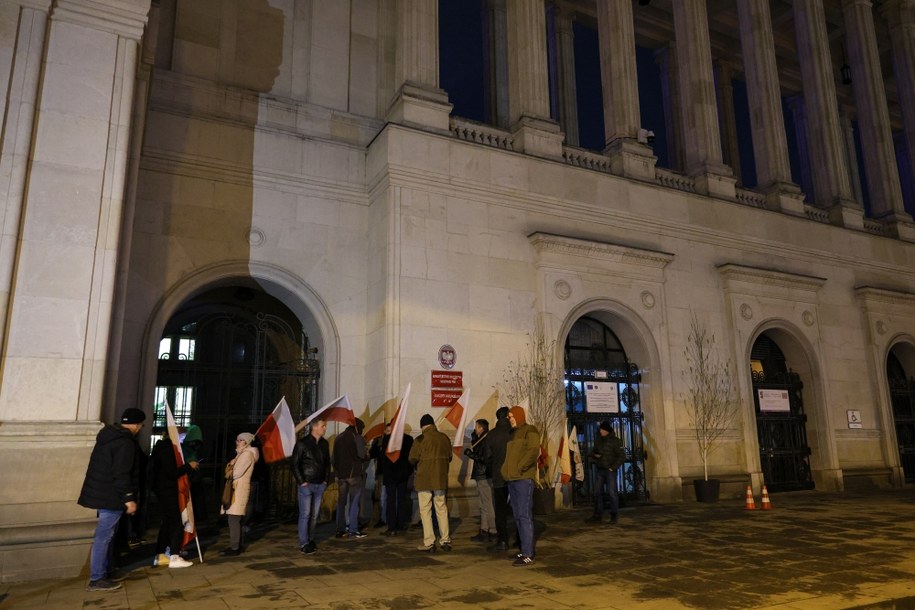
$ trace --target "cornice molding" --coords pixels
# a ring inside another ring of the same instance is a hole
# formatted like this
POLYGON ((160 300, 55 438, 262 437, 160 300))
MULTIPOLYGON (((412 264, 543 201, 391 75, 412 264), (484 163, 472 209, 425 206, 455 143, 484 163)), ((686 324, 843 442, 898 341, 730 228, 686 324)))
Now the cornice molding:
POLYGON ((898 290, 882 288, 870 286, 861 286, 854 289, 855 296, 864 303, 880 303, 910 307, 915 307, 915 294, 898 290))
POLYGON ((539 254, 556 254, 580 257, 610 262, 639 265, 663 270, 674 258, 673 254, 636 248, 622 245, 556 235, 546 233, 536 232, 528 236, 529 240, 539 254))
POLYGON ((146 26, 150 7, 150 0, 55 0, 50 16, 53 21, 61 21, 111 33, 140 42, 146 26))
POLYGON ((752 284, 817 292, 823 286, 827 280, 823 278, 769 269, 745 266, 729 263, 716 266, 725 283, 725 287, 731 288, 734 282, 746 282, 752 284))

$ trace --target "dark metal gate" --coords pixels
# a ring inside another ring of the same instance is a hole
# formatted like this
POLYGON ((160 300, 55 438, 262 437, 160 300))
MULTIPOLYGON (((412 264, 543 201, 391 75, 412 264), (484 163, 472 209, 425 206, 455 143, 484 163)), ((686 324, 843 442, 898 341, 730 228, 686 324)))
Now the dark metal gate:
POLYGON ((628 361, 618 339, 605 324, 590 318, 582 318, 574 324, 565 345, 565 374, 567 397, 567 412, 570 426, 575 426, 585 469, 585 480, 580 483, 573 479, 573 504, 589 504, 594 502, 595 474, 587 458, 593 448, 601 421, 610 421, 616 435, 622 440, 626 453, 626 461, 617 474, 621 505, 648 500, 649 496, 645 474, 646 453, 644 449, 640 386, 641 376, 637 365, 628 361), (615 383, 619 399, 619 413, 591 413, 587 411, 585 383, 593 381, 615 383))
POLYGON ((768 490, 773 492, 795 490, 812 489, 814 485, 809 459, 811 453, 806 436, 806 425, 807 417, 804 411, 802 395, 803 384, 797 374, 787 369, 784 357, 775 342, 762 334, 754 346, 751 358, 754 364, 752 375, 761 467, 768 490), (767 391, 774 392, 775 401, 764 400, 767 391))
MULTIPOLYGON (((183 354, 173 350, 160 353, 157 381, 157 403, 165 396, 173 407, 185 396, 184 421, 200 426, 204 437, 202 477, 207 484, 204 517, 212 515, 218 506, 223 467, 234 454, 234 438, 240 431, 254 432, 284 395, 295 420, 315 411, 320 368, 316 350, 309 348, 308 338, 293 315, 276 315, 277 307, 257 307, 257 302, 239 306, 214 300, 205 305, 186 307, 170 321, 162 341, 163 346, 183 344, 183 354)), ((294 509, 296 501, 294 481, 285 462, 267 467, 262 461, 254 472, 256 487, 255 510, 287 513, 294 509)), ((165 433, 161 403, 157 404, 153 427, 153 435, 165 433)))
POLYGON ((915 483, 915 380, 906 377, 904 369, 896 356, 890 352, 888 359, 887 368, 887 374, 897 442, 899 450, 900 462, 903 469, 905 483, 915 483))

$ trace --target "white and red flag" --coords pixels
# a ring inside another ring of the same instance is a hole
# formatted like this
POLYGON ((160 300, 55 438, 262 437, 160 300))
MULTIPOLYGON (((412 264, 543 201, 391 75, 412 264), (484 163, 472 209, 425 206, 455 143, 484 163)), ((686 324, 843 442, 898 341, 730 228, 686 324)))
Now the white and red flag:
POLYGON ((570 482, 572 478, 572 467, 570 455, 570 449, 567 434, 564 433, 567 428, 567 421, 563 428, 563 433, 560 438, 558 454, 557 454, 559 465, 559 480, 561 484, 566 484, 570 482))
POLYGON ((469 409, 467 408, 470 390, 466 389, 462 394, 442 417, 456 427, 456 433, 454 438, 453 449, 457 457, 460 458, 463 450, 466 420, 469 409))
MULTIPOLYGON (((197 537, 196 533, 190 489, 190 482, 187 475, 183 474, 177 479, 178 493, 178 505, 183 527, 183 534, 182 547, 186 546, 189 542, 197 537)), ((167 401, 165 405, 168 436, 172 443, 177 467, 180 469, 185 463, 176 422, 167 401)), ((173 549, 173 554, 179 551, 173 549)))
POLYGON ((581 456, 580 447, 577 434, 576 427, 572 426, 569 436, 569 449, 571 450, 572 454, 571 460, 574 467, 574 476, 577 481, 584 481, 584 469, 581 456))
POLYGON ((316 419, 321 419, 327 422, 337 422, 344 423, 348 425, 355 425, 355 416, 349 400, 348 395, 344 394, 324 406, 316 411, 296 426, 296 430, 303 428, 316 419))
POLYGON ((392 430, 385 452, 386 456, 391 462, 395 462, 399 458, 403 441, 405 421, 407 418, 408 405, 411 388, 411 383, 408 383, 405 389, 399 405, 391 422, 392 430))
POLYGON ((382 411, 382 420, 379 422, 374 424, 365 431, 363 435, 366 443, 370 443, 375 439, 379 437, 383 436, 384 432, 385 424, 382 411))
POLYGON ((269 464, 281 461, 291 456, 296 440, 296 431, 288 405, 283 396, 273 411, 261 425, 255 433, 261 442, 265 462, 269 464))

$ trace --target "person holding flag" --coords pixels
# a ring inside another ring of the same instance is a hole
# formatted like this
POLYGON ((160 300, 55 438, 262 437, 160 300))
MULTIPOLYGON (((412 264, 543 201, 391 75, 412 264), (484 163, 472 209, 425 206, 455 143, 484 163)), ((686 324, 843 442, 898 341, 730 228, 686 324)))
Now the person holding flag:
POLYGON ((474 542, 490 542, 496 535, 496 528, 494 514, 492 476, 492 451, 488 443, 489 423, 487 419, 477 419, 471 437, 471 447, 464 450, 464 454, 474 461, 471 476, 476 483, 479 498, 480 524, 479 533, 469 539, 474 542))
POLYGON ((179 465, 172 440, 167 435, 156 442, 151 455, 151 488, 159 501, 162 519, 156 544, 156 561, 153 565, 167 565, 171 568, 189 568, 193 563, 182 558, 179 553, 183 548, 184 529, 179 498, 179 479, 198 470, 200 464, 195 460, 179 465))
POLYGON ((313 535, 322 500, 330 475, 331 462, 328 442, 324 437, 328 425, 321 418, 312 421, 309 433, 304 436, 295 443, 292 458, 292 471, 298 486, 297 493, 299 514, 298 529, 300 551, 305 554, 313 554, 317 548, 313 535))

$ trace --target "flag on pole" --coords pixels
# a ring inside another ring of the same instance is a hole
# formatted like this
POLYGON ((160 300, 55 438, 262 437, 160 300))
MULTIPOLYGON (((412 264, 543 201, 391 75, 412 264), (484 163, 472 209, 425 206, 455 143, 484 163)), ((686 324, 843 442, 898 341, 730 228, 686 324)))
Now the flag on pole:
POLYGON ((265 463, 269 464, 281 461, 291 456, 296 440, 295 426, 287 403, 284 396, 272 412, 256 431, 256 435, 261 441, 265 463))
POLYGON ((378 422, 367 429, 363 436, 366 442, 366 443, 370 443, 375 439, 384 435, 385 420, 382 417, 382 421, 378 422))
POLYGON ((303 428, 316 419, 321 419, 328 422, 338 422, 350 425, 355 425, 355 416, 349 400, 348 395, 344 394, 316 411, 298 425, 297 429, 303 428))
POLYGON ((457 430, 454 438, 453 449, 457 457, 460 458, 462 454, 464 442, 464 435, 468 411, 469 396, 470 390, 467 389, 444 415, 443 418, 450 422, 457 430))
MULTIPOLYGON (((187 475, 183 474, 177 479, 178 493, 178 505, 183 527, 183 534, 182 547, 196 538, 196 534, 189 479, 187 475)), ((170 408, 166 400, 165 406, 166 410, 168 436, 172 443, 177 467, 180 468, 185 464, 176 423, 170 408)), ((173 554, 181 550, 172 549, 173 554)))
POLYGON ((579 482, 584 481, 584 470, 581 455, 576 428, 574 425, 569 433, 569 448, 572 453, 572 460, 574 467, 574 477, 579 482))
MULTIPOLYGON (((572 477, 572 468, 570 456, 570 445, 567 437, 564 433, 560 438, 558 455, 559 467, 559 479, 561 484, 566 484, 570 482, 572 477)), ((567 428, 567 420, 566 424, 563 428, 564 432, 567 428)))
POLYGON ((404 427, 407 416, 408 404, 411 388, 411 383, 408 383, 404 391, 403 396, 391 422, 392 426, 392 430, 385 453, 388 459, 392 462, 396 462, 400 455, 404 433, 404 427))

